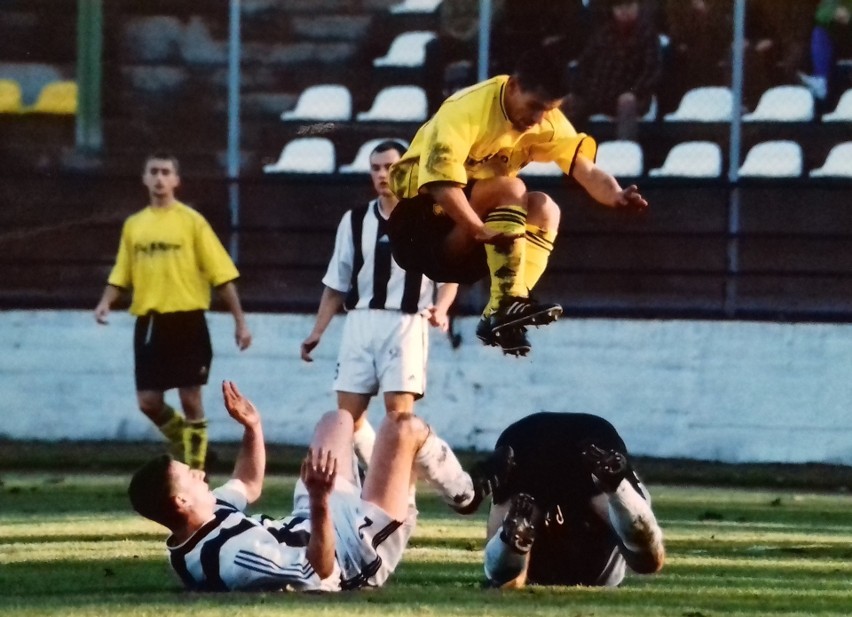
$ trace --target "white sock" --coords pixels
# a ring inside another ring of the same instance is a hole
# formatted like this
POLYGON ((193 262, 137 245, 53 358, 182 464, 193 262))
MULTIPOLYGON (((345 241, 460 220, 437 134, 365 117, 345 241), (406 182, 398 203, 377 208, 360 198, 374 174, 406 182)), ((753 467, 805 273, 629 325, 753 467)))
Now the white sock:
POLYGON ((638 552, 646 552, 655 545, 662 542, 662 531, 657 522, 649 501, 644 498, 634 487, 631 483, 624 479, 613 493, 607 494, 609 519, 618 535, 628 549, 638 552))
POLYGON ((496 586, 500 586, 517 578, 524 570, 528 554, 520 554, 510 548, 501 538, 501 528, 492 537, 486 544, 484 556, 484 572, 487 579, 496 586))
POLYGON ((355 453, 359 460, 365 467, 369 467, 370 460, 371 460, 376 438, 376 434, 371 424, 364 418, 362 425, 353 435, 353 444, 355 453))
POLYGON ((435 434, 430 428, 429 434, 415 456, 415 469, 431 485, 438 490, 445 502, 450 505, 463 506, 469 504, 474 498, 473 482, 469 474, 465 472, 449 445, 435 434))

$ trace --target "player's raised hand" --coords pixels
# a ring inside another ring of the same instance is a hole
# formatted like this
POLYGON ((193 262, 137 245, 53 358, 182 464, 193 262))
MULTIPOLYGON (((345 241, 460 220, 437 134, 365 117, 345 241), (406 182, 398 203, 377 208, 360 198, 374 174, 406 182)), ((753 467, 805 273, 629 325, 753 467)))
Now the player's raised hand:
POLYGON ((234 382, 226 380, 222 382, 222 388, 224 404, 230 416, 246 428, 256 426, 260 423, 260 415, 254 404, 241 393, 234 382))
POLYGON ((331 451, 326 451, 321 448, 315 453, 310 447, 302 463, 300 476, 308 491, 309 495, 312 499, 321 499, 327 497, 333 489, 337 471, 337 459, 333 456, 331 451))

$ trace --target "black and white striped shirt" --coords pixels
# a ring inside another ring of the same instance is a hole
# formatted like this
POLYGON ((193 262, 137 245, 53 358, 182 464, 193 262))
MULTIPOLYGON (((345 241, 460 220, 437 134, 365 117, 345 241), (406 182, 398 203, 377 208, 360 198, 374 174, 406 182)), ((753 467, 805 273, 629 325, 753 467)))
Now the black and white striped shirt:
POLYGON ((307 546, 310 536, 310 521, 307 513, 276 520, 265 516, 250 517, 243 512, 247 505, 245 496, 235 483, 229 482, 212 492, 217 498, 215 516, 181 545, 169 546, 169 558, 172 567, 188 589, 198 591, 254 590, 340 590, 340 571, 337 563, 331 576, 324 580, 320 579, 307 559, 307 546))
POLYGON ((420 273, 407 272, 398 265, 391 255, 391 246, 387 231, 387 221, 382 215, 377 198, 364 207, 355 208, 345 213, 338 227, 334 251, 322 283, 328 287, 347 294, 345 305, 348 310, 365 308, 395 310, 410 314, 419 313, 434 302, 435 283, 420 273), (356 250, 357 235, 360 241, 356 250))

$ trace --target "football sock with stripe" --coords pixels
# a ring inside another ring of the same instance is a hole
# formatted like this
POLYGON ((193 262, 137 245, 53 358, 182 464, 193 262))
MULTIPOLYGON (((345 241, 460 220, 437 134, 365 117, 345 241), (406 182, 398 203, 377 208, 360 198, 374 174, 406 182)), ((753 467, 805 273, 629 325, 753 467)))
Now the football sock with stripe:
POLYGON ((526 239, 524 237, 526 221, 526 211, 522 206, 504 205, 493 209, 485 218, 485 226, 490 230, 518 236, 511 244, 500 246, 489 244, 485 245, 486 256, 491 278, 490 301, 484 312, 486 316, 497 310, 504 296, 526 297, 528 292, 524 276, 526 239))
POLYGON ((155 421, 157 427, 170 443, 170 451, 172 455, 176 460, 183 461, 184 457, 184 434, 186 423, 184 416, 165 403, 159 415, 155 421))
POLYGON ((185 463, 192 469, 204 469, 208 446, 207 419, 192 421, 187 421, 183 437, 185 456, 185 463))
POLYGON ((498 530, 487 543, 484 552, 484 574, 492 586, 499 587, 519 577, 525 570, 529 553, 522 554, 515 551, 503 540, 501 532, 498 530))
POLYGON ((472 502, 475 496, 473 482, 469 474, 465 472, 449 445, 432 431, 430 426, 429 435, 416 453, 414 461, 416 472, 440 493, 444 501, 450 506, 463 506, 472 502))
POLYGON ((557 232, 545 230, 532 224, 527 224, 525 235, 526 244, 525 251, 524 284, 527 290, 532 290, 538 282, 546 269, 549 258, 553 250, 557 232))

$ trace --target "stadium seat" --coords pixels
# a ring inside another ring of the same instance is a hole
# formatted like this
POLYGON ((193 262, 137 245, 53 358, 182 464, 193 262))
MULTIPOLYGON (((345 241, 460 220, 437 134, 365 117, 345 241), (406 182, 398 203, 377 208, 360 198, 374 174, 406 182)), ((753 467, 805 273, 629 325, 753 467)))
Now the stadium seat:
POLYGON ((519 175, 524 176, 559 176, 563 175, 562 169, 554 162, 541 162, 533 161, 522 168, 519 175))
POLYGON ((718 178, 722 172, 722 154, 720 146, 714 142, 706 141, 693 141, 676 144, 668 153, 662 167, 649 170, 649 176, 666 177, 718 178))
POLYGON ((72 115, 77 113, 78 93, 77 84, 73 81, 58 81, 45 84, 42 89, 35 103, 25 111, 39 113, 63 115, 72 115))
POLYGON ((749 150, 743 163, 739 170, 739 175, 743 177, 798 177, 802 175, 803 161, 802 149, 796 142, 785 140, 776 140, 757 144, 749 150))
POLYGON ((812 170, 809 175, 813 177, 852 177, 852 141, 847 141, 836 145, 831 148, 822 166, 822 167, 812 170))
POLYGON ((821 120, 824 122, 848 122, 852 121, 852 88, 845 91, 839 99, 834 111, 823 115, 821 120))
POLYGON ((21 88, 17 81, 9 79, 0 79, 0 113, 20 113, 23 109, 21 88))
POLYGON ((636 177, 641 176, 644 168, 643 153, 640 145, 634 141, 624 140, 614 140, 599 144, 597 151, 596 165, 613 176, 620 177, 636 177))
POLYGON ((372 63, 376 67, 420 67, 424 64, 426 44, 436 37, 435 33, 430 31, 409 31, 400 34, 393 40, 385 56, 375 58, 372 63))
POLYGON ((265 165, 263 169, 265 173, 333 173, 335 169, 335 151, 333 143, 325 138, 315 137, 296 138, 285 145, 276 163, 265 165))
POLYGON ((301 93, 294 109, 281 113, 281 120, 310 120, 347 121, 351 119, 352 111, 352 97, 348 88, 342 85, 328 84, 309 86, 301 93))
POLYGON ((675 122, 683 121, 692 122, 729 122, 732 116, 733 102, 733 94, 729 88, 712 86, 695 88, 688 91, 684 94, 677 109, 673 112, 665 115, 663 120, 675 122))
POLYGON ((403 0, 403 1, 390 7, 390 12, 396 14, 423 13, 434 13, 443 0, 403 0))
POLYGON ((774 87, 765 91, 759 100, 754 112, 742 115, 742 121, 747 122, 807 122, 814 119, 814 100, 810 90, 803 86, 795 86, 787 85, 774 87))
POLYGON ((392 140, 398 142, 407 148, 409 144, 406 140, 394 137, 388 137, 386 138, 378 138, 369 140, 361 145, 353 161, 349 164, 341 165, 338 170, 341 173, 370 173, 370 155, 375 147, 379 144, 385 141, 392 140))
POLYGON ((365 112, 359 112, 356 117, 358 121, 396 121, 405 122, 422 121, 427 118, 428 105, 425 92, 420 86, 389 86, 378 92, 369 110, 365 112))

